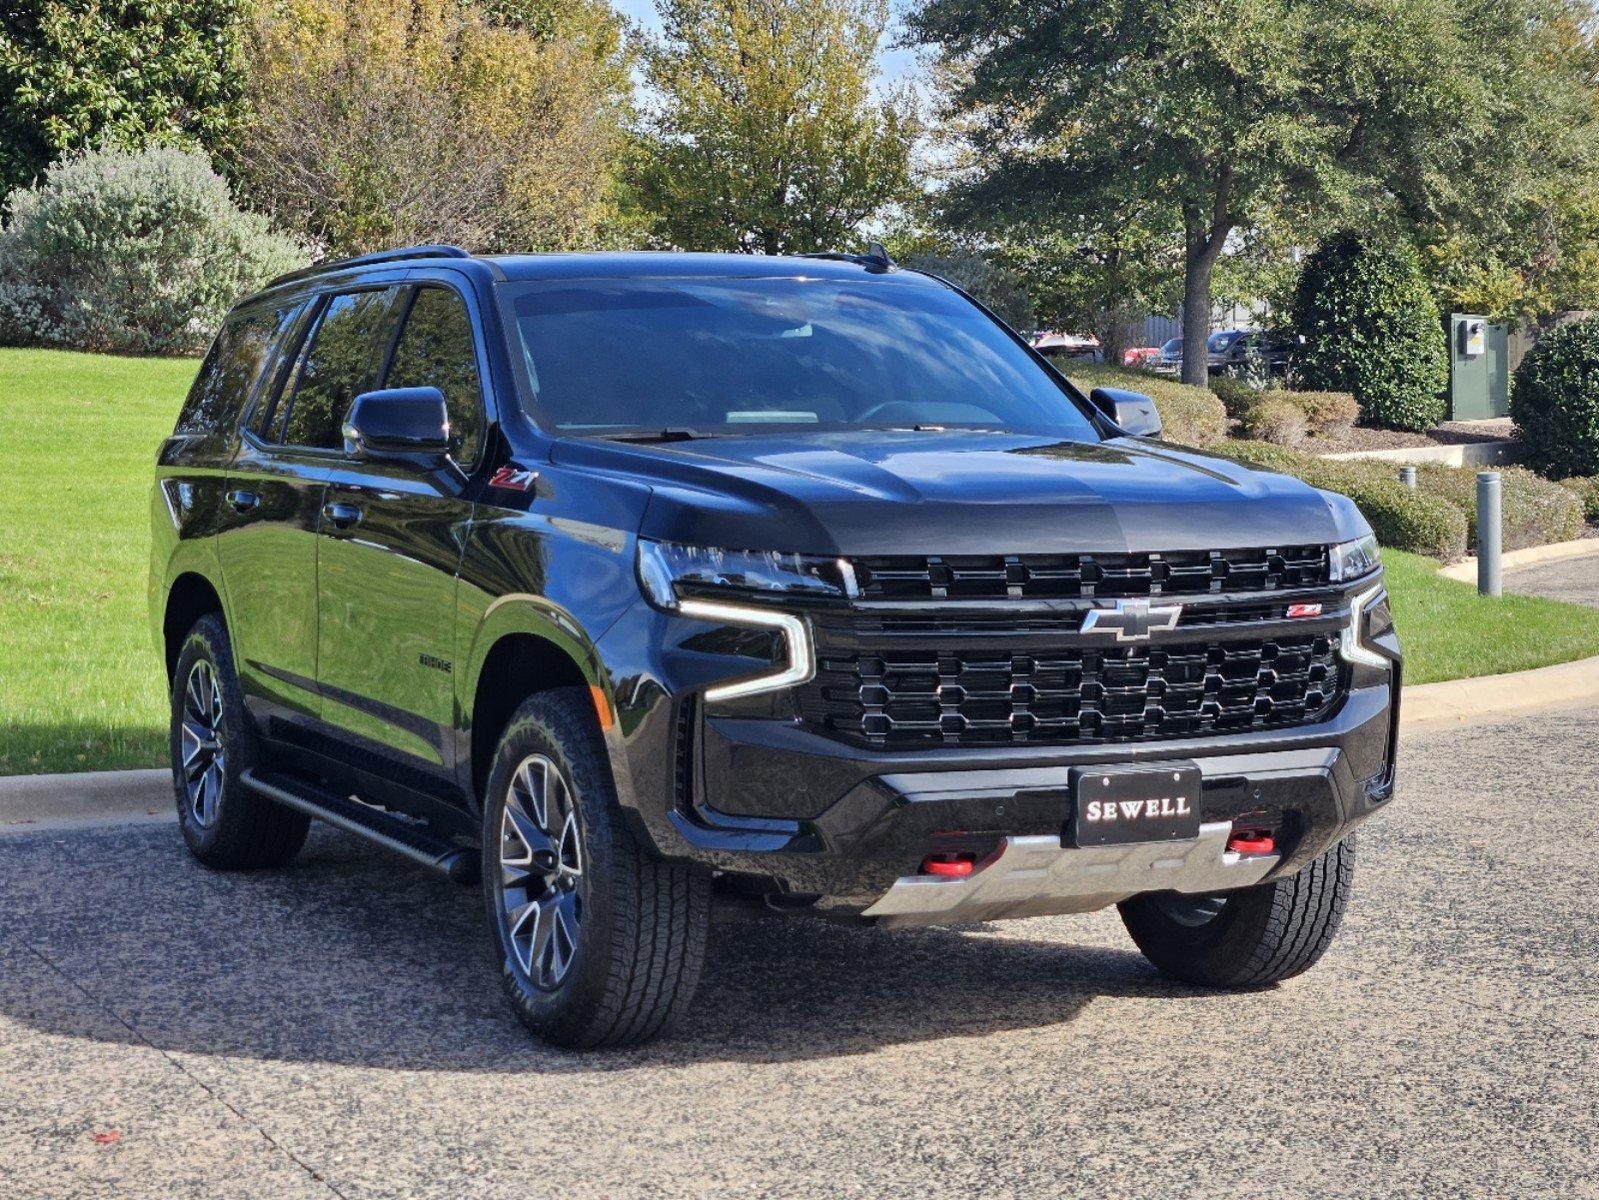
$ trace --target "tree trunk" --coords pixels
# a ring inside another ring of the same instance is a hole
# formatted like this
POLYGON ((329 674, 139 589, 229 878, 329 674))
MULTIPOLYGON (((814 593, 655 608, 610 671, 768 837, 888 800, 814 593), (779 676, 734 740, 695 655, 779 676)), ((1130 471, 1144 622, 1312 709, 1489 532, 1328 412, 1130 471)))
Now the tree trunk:
POLYGON ((1225 215, 1225 188, 1216 204, 1216 213, 1208 223, 1197 210, 1185 214, 1185 265, 1182 322, 1183 352, 1181 382, 1208 387, 1208 363, 1206 345, 1208 340, 1212 298, 1212 283, 1215 265, 1232 224, 1225 215))

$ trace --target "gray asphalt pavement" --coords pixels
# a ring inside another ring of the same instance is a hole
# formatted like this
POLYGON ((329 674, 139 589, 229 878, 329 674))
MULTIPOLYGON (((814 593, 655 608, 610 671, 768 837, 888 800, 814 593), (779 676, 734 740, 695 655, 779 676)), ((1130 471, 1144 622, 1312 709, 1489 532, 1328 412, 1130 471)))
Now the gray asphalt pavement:
POLYGON ((807 923, 763 923, 720 928, 694 1018, 672 1042, 619 1054, 561 1054, 527 1039, 501 1004, 476 897, 323 829, 291 870, 248 876, 213 875, 188 860, 171 825, 0 833, 0 1198, 199 1197, 905 1197, 1599 1197, 1599 709, 1406 736, 1400 796, 1361 836, 1358 891, 1339 943, 1310 975, 1252 995, 1203 994, 1160 981, 1132 948, 1113 913, 938 931, 888 933, 807 923))
POLYGON ((1535 565, 1505 572, 1502 585, 1506 591, 1529 595, 1536 595, 1599 608, 1599 556, 1589 556, 1535 565))

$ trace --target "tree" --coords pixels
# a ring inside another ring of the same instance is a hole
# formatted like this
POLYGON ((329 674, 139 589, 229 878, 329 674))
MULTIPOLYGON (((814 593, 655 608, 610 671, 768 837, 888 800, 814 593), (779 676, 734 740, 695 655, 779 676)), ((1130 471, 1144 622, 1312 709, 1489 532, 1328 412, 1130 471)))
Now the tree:
POLYGON ((656 100, 646 117, 636 179, 639 202, 656 215, 662 239, 692 249, 777 253, 839 249, 864 221, 908 194, 915 123, 905 97, 873 100, 874 58, 888 18, 888 0, 656 0, 664 29, 644 50, 647 79, 656 100))
POLYGON ((133 149, 149 142, 202 147, 213 152, 226 145, 243 114, 242 0, 103 0, 98 4, 71 0, 9 0, 0 16, 0 194, 28 183, 65 152, 106 142, 133 149))
POLYGON ((1367 423, 1420 431, 1430 428, 1444 418, 1447 408, 1442 394, 1448 382, 1448 351, 1442 318, 1426 283, 1416 253, 1408 244, 1379 245, 1347 232, 1332 238, 1306 260, 1294 302, 1293 325, 1307 340, 1295 362, 1302 382, 1308 390, 1353 393, 1367 423))
MULTIPOLYGON (((913 34, 965 68, 965 81, 951 96, 952 109, 970 121, 983 169, 959 189, 964 209, 1108 219, 1129 202, 1163 210, 1179 233, 1183 259, 1183 335, 1188 347, 1206 340, 1217 263, 1236 229, 1289 212, 1310 223, 1322 214, 1376 213, 1411 222, 1482 207, 1539 171, 1558 118, 1547 113, 1552 97, 1566 103, 1589 88, 1580 68, 1565 52, 1581 0, 1512 0, 1489 6, 1435 0, 1204 0, 1183 4, 1148 4, 1133 0, 1060 0, 1044 6, 1019 0, 923 0, 908 20, 913 34)), ((1204 356, 1188 354, 1183 381, 1205 383, 1204 356)))
POLYGON ((233 163, 247 197, 290 227, 301 228, 333 252, 357 252, 413 242, 451 241, 476 250, 549 250, 588 245, 610 214, 629 87, 618 18, 603 0, 501 0, 493 5, 457 0, 277 0, 263 7, 251 33, 251 114, 233 163))

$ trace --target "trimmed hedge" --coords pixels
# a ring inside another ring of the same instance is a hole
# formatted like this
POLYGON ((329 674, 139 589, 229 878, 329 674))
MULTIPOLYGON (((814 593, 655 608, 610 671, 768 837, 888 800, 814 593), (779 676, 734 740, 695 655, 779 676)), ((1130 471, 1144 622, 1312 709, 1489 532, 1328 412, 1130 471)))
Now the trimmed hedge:
POLYGON ((1227 437, 1227 417, 1220 400, 1207 389, 1175 382, 1150 373, 1102 364, 1073 363, 1067 372, 1070 380, 1085 393, 1096 387, 1120 388, 1144 393, 1154 400, 1163 423, 1163 438, 1177 444, 1200 447, 1214 446, 1227 437))
POLYGON ((1350 232, 1331 238, 1307 259, 1299 280, 1293 307, 1293 325, 1307 340, 1296 360, 1299 378, 1308 390, 1343 391, 1355 395, 1365 423, 1417 431, 1427 430, 1445 418, 1447 405, 1443 394, 1448 382, 1447 340, 1441 316, 1412 246, 1379 247, 1350 232))
POLYGON ((1555 478, 1599 475, 1599 317, 1591 317, 1561 325, 1540 339, 1524 358, 1515 373, 1510 409, 1527 464, 1536 470, 1555 478))
POLYGON ((1352 394, 1345 392, 1284 392, 1284 396, 1296 404, 1304 412, 1308 426, 1319 436, 1338 437, 1349 432, 1359 417, 1359 405, 1352 394))
POLYGON ((1217 375, 1210 378, 1210 389, 1221 402, 1228 417, 1235 419, 1241 418, 1249 407, 1261 398, 1263 393, 1241 378, 1228 375, 1217 375))
POLYGON ((1444 497, 1421 491, 1411 491, 1398 481, 1395 467, 1366 460, 1327 460, 1262 443, 1234 441, 1219 449, 1224 455, 1242 463, 1295 476, 1316 487, 1343 494, 1356 502, 1382 545, 1422 554, 1445 561, 1457 560, 1466 553, 1468 524, 1466 514, 1444 497))
MULTIPOLYGON (((1574 493, 1521 467, 1500 468, 1502 493, 1502 547, 1507 551, 1573 539, 1583 525, 1583 502, 1574 493)), ((1418 468, 1418 487, 1448 500, 1462 510, 1468 518, 1468 544, 1474 548, 1477 542, 1476 515, 1476 469, 1424 465, 1418 468)))
POLYGON ((1577 495, 1582 504, 1585 518, 1590 523, 1599 524, 1599 475, 1586 477, 1571 477, 1561 481, 1561 485, 1577 495))
POLYGON ((1303 442, 1307 432, 1307 416, 1288 393, 1270 393, 1259 396, 1245 407, 1239 415, 1239 430, 1248 438, 1262 440, 1285 447, 1294 447, 1303 442))

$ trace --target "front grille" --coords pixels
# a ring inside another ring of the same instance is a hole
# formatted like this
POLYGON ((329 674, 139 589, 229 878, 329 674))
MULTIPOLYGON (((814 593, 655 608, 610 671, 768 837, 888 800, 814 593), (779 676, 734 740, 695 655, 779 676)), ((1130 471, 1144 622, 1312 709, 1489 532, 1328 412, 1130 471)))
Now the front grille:
POLYGON ((889 600, 1107 598, 1208 595, 1248 591, 1274 591, 1325 586, 1328 582, 1327 552, 1322 544, 1261 549, 1172 551, 1127 554, 998 555, 976 556, 878 556, 852 559, 862 598, 889 600))
POLYGON ((1202 736, 1309 723, 1328 716, 1341 698, 1344 685, 1333 635, 1315 633, 1274 638, 1111 647, 1073 647, 1030 653, 956 643, 936 649, 820 650, 817 675, 796 693, 800 716, 833 734, 883 748, 996 744, 1095 744, 1202 736))

